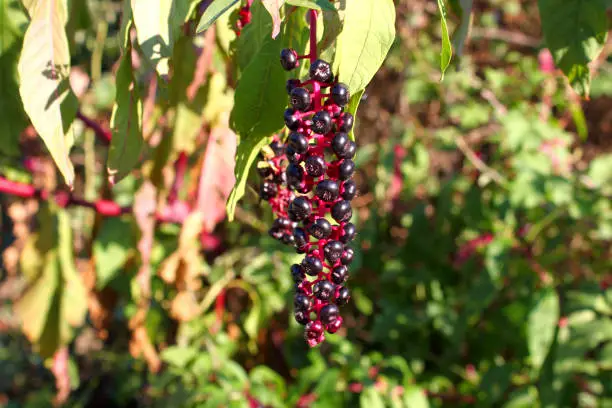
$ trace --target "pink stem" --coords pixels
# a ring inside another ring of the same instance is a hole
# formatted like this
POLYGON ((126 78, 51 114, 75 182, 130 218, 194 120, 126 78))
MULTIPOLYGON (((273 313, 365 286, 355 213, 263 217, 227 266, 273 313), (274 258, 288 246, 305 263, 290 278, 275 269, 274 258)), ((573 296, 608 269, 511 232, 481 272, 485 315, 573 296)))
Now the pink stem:
POLYGON ((110 144, 112 138, 112 134, 110 130, 104 128, 98 123, 92 119, 84 115, 81 111, 77 111, 76 117, 83 122, 85 126, 93 130, 95 134, 102 142, 106 144, 110 144))

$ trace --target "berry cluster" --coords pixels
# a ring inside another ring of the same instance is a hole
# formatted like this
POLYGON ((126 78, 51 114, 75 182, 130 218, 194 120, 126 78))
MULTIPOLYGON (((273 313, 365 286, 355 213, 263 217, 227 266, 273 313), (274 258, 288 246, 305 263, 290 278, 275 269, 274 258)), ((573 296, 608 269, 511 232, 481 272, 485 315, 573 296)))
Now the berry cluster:
MULTIPOLYGON (((353 249, 347 245, 355 238, 356 228, 350 221, 352 215, 351 200, 356 196, 356 183, 351 179, 355 171, 354 157, 357 145, 347 136, 353 125, 353 116, 344 110, 350 99, 347 86, 334 80, 330 64, 311 55, 309 78, 304 81, 293 79, 287 80, 287 91, 290 97, 290 106, 284 113, 285 124, 289 131, 286 141, 284 153, 288 162, 286 170, 286 183, 292 193, 286 213, 281 214, 272 229, 282 229, 283 234, 293 229, 293 239, 282 239, 294 243, 298 253, 306 254, 302 262, 291 266, 291 272, 296 285, 294 317, 298 323, 305 325, 305 338, 311 347, 323 341, 325 332, 334 333, 341 327, 343 321, 338 308, 348 302, 350 295, 344 284, 348 277, 348 268, 353 258, 353 249), (329 90, 327 94, 321 93, 325 89, 329 90)), ((293 49, 283 49, 279 58, 284 70, 294 70, 305 56, 298 56, 293 49)))
POLYGON ((252 17, 251 8, 253 0, 247 0, 245 5, 240 8, 238 12, 238 18, 236 22, 235 32, 237 36, 240 36, 242 29, 250 22, 252 17))

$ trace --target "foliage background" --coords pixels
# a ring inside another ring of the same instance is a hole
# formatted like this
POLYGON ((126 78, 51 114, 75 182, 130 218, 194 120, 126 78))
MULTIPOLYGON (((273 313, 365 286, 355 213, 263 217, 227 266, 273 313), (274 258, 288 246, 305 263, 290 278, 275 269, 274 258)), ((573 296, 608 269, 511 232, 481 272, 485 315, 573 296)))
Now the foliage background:
MULTIPOLYGON (((418 407, 437 406, 552 407, 612 407, 612 283, 610 265, 612 170, 609 136, 612 86, 608 44, 593 64, 590 100, 580 100, 554 66, 544 45, 536 1, 473 1, 473 28, 462 52, 440 81, 440 20, 436 3, 427 1, 397 1, 397 40, 361 103, 357 132, 360 196, 354 201, 359 234, 351 280, 352 302, 343 310, 345 329, 310 351, 291 315, 292 284, 288 269, 295 256, 265 235, 272 215, 256 198, 257 175, 252 174, 233 223, 223 221, 236 139, 228 124, 237 72, 229 63, 231 33, 226 17, 194 41, 175 42, 176 79, 168 86, 151 72, 144 49, 130 51, 130 42, 120 35, 121 2, 107 0, 71 1, 67 30, 72 68, 70 82, 80 104, 72 157, 76 174, 73 193, 62 189, 53 163, 21 110, 9 100, 17 46, 0 53, 2 108, 1 176, 56 193, 50 202, 2 195, 2 272, 0 322, 0 402, 8 407, 46 407, 54 401, 71 407, 184 406, 418 407), (108 149, 100 135, 110 128, 120 48, 126 46, 137 76, 124 81, 135 81, 142 96, 142 132, 149 149, 144 161, 112 190, 103 171, 108 149), (118 217, 105 217, 74 200, 77 196, 91 203, 104 198, 130 209, 118 217), (4 124, 24 128, 18 140, 8 140, 4 124), (152 204, 159 212, 156 226, 142 216, 152 204), (207 45, 216 44, 212 55, 200 51, 207 45), (142 236, 152 239, 148 252, 142 236)), ((21 36, 27 20, 16 2, 0 1, 21 36)), ((453 33, 462 18, 450 8, 448 24, 453 33)))

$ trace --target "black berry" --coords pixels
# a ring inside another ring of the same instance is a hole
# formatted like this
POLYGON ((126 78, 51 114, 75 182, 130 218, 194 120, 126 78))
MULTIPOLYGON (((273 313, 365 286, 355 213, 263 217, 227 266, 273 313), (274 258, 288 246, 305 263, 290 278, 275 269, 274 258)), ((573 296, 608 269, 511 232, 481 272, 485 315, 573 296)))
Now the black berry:
POLYGON ((338 222, 345 222, 350 220, 352 216, 352 209, 349 201, 343 200, 335 204, 334 205, 331 210, 331 214, 333 219, 338 222))
MULTIPOLYGON (((312 207, 308 199, 304 197, 296 197, 291 203, 288 210, 288 214, 291 219, 295 221, 300 221, 306 219, 311 213, 312 207)), ((350 204, 349 207, 350 210, 350 204)))
POLYGON ((348 180, 343 183, 343 187, 342 196, 344 199, 349 201, 353 199, 356 196, 357 190, 355 182, 352 180, 348 180))
POLYGON ((313 287, 313 293, 316 298, 322 301, 326 301, 330 299, 333 293, 334 289, 334 285, 330 282, 326 280, 323 280, 316 283, 313 287))
POLYGON ((307 312, 301 311, 295 311, 294 316, 295 319, 297 323, 304 325, 307 325, 310 321, 310 319, 307 312))
POLYGON ((317 239, 325 239, 329 237, 332 231, 332 227, 329 221, 324 218, 320 217, 315 220, 309 227, 309 231, 311 235, 317 239))
POLYGON ((340 236, 340 241, 345 244, 350 242, 355 238, 356 234, 356 229, 355 225, 351 223, 347 223, 343 228, 343 233, 341 237, 340 236))
POLYGON ((278 187, 276 184, 266 180, 261 183, 260 188, 260 197, 264 200, 269 200, 277 195, 278 191, 278 187))
POLYGON ((297 67, 298 63, 298 58, 297 54, 295 50, 286 48, 286 49, 281 50, 280 58, 280 62, 283 68, 288 71, 292 70, 297 67))
POLYGON ((305 273, 301 265, 297 264, 293 264, 290 269, 292 277, 295 283, 301 283, 305 278, 305 273))
POLYGON ((300 125, 300 121, 296 114, 295 110, 290 108, 285 110, 284 115, 284 122, 288 129, 292 130, 296 130, 298 129, 300 125))
POLYGON ((346 159, 342 161, 338 167, 338 177, 342 180, 347 180, 353 176, 355 169, 355 164, 352 160, 348 159, 346 159))
POLYGON ((320 156, 311 156, 307 158, 305 164, 305 168, 308 175, 315 178, 320 177, 324 175, 327 167, 324 159, 320 156))
POLYGON ((339 259, 340 259, 343 253, 344 247, 342 243, 338 241, 330 241, 325 245, 324 250, 324 256, 331 264, 335 263, 339 259))
POLYGON ((343 112, 339 117, 340 123, 338 127, 338 130, 342 132, 350 132, 353 126, 354 119, 353 115, 347 112, 343 112))
POLYGON ((354 255, 354 250, 351 248, 346 248, 342 255, 341 259, 341 263, 344 265, 349 265, 352 263, 354 255))
POLYGON ((330 132, 332 128, 332 120, 331 116, 328 112, 324 111, 319 111, 313 115, 311 128, 313 132, 319 134, 324 135, 330 132))
POLYGON ((288 137, 287 141, 288 145, 295 153, 302 154, 306 153, 308 150, 308 146, 309 146, 307 138, 303 134, 296 132, 291 132, 288 137))
POLYGON ((317 276, 323 269, 323 265, 321 261, 316 257, 308 255, 304 258, 301 265, 305 273, 311 276, 317 276))
POLYGON ((341 284, 345 282, 348 276, 348 268, 344 265, 340 265, 333 269, 332 273, 331 274, 331 279, 333 283, 337 284, 341 284))
POLYGON ((347 152, 350 139, 346 132, 338 132, 334 137, 331 142, 331 147, 335 154, 340 158, 344 158, 347 152))
POLYGON ((325 325, 329 324, 336 320, 339 314, 339 310, 337 306, 334 304, 328 304, 321 309, 320 314, 320 318, 321 322, 325 325))
POLYGON ((315 189, 315 194, 322 200, 326 202, 332 202, 336 200, 339 194, 339 186, 337 182, 332 180, 327 179, 322 181, 318 183, 315 189))
POLYGON ((331 67, 330 64, 320 59, 316 59, 310 66, 309 71, 309 75, 311 79, 321 82, 326 83, 330 83, 333 79, 333 75, 331 71, 331 67))
POLYGON ((294 305, 296 310, 307 311, 310 307, 310 301, 309 297, 303 294, 299 293, 295 295, 294 300, 294 305))
POLYGON ((307 111, 311 104, 311 97, 309 91, 304 88, 299 87, 292 90, 290 96, 290 102, 292 106, 295 110, 302 111, 307 111))
POLYGON ((344 287, 343 287, 338 290, 338 292, 335 301, 336 304, 341 306, 347 304, 349 299, 350 299, 350 292, 348 288, 344 287))
POLYGON ((292 94, 291 93, 293 90, 301 85, 301 82, 297 79, 288 79, 286 83, 286 89, 288 94, 292 94))
POLYGON ((348 87, 342 83, 338 83, 332 87, 331 91, 331 95, 332 99, 337 105, 341 106, 345 106, 349 101, 350 97, 348 87))
POLYGON ((295 246, 298 248, 302 248, 306 246, 309 242, 309 238, 305 231, 301 228, 295 228, 293 234, 295 246))

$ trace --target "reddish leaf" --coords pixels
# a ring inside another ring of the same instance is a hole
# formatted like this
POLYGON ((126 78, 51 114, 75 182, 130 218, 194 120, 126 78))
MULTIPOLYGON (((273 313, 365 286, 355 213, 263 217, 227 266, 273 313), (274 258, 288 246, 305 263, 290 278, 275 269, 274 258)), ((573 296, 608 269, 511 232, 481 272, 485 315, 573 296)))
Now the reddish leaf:
POLYGON ((68 399, 71 389, 68 360, 69 356, 67 347, 62 347, 56 351, 53 357, 53 362, 51 370, 55 377, 57 391, 55 399, 55 405, 63 405, 68 399))
POLYGON ((199 182, 198 195, 198 209, 203 214, 204 230, 209 232, 213 230, 216 224, 225 218, 225 204, 235 183, 234 166, 234 159, 237 143, 235 133, 228 127, 227 120, 223 120, 221 124, 212 129, 209 137, 199 182))
POLYGON ((136 195, 134 203, 133 210, 137 223, 141 231, 141 237, 138 243, 137 248, 141 256, 142 264, 137 275, 137 279, 141 292, 141 297, 149 298, 150 290, 150 257, 154 239, 156 203, 156 190, 152 183, 145 182, 136 195))
POLYGON ((267 10, 270 14, 273 21, 273 25, 272 38, 276 38, 280 31, 281 20, 280 15, 280 8, 284 5, 285 0, 262 0, 262 3, 267 10))

